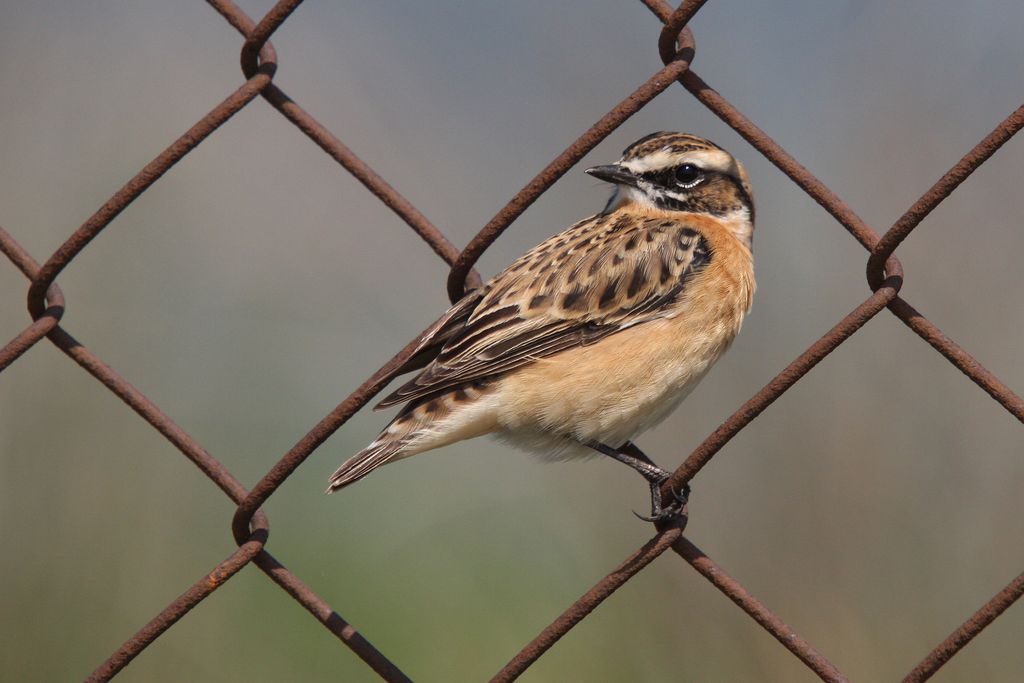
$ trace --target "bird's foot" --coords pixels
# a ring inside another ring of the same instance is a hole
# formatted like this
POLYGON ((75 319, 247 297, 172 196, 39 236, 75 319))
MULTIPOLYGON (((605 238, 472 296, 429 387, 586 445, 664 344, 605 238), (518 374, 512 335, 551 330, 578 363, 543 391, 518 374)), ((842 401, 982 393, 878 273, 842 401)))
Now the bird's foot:
POLYGON ((681 491, 671 490, 674 500, 666 505, 661 494, 661 485, 671 477, 670 473, 663 471, 658 477, 649 479, 651 495, 651 513, 648 517, 633 511, 639 519, 654 523, 667 521, 680 515, 689 498, 690 492, 690 484, 685 484, 681 491))

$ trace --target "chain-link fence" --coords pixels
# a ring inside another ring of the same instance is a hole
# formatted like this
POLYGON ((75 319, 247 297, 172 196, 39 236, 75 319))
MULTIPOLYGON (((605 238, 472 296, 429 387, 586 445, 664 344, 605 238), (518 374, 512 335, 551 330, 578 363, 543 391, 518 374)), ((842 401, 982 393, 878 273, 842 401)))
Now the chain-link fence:
MULTIPOLYGON (((173 166, 243 108, 261 96, 403 219, 451 269, 447 285, 452 302, 481 281, 472 267, 503 231, 580 159, 636 112, 677 83, 736 131, 836 219, 868 252, 866 272, 870 295, 738 409, 690 454, 664 485, 663 494, 686 485, 723 446, 818 363, 878 314, 886 309, 1020 421, 1024 421, 1024 401, 900 296, 904 271, 894 252, 922 220, 1024 125, 1024 106, 1017 109, 952 167, 883 234, 874 231, 851 208, 689 68, 696 48, 687 24, 707 0, 688 0, 675 10, 659 0, 642 1, 664 24, 657 47, 665 65, 560 153, 477 233, 463 251, 456 248, 427 218, 273 82, 278 57, 268 40, 302 1, 282 0, 257 23, 229 0, 210 0, 210 4, 245 38, 240 57, 246 81, 140 171, 40 265, 10 234, 0 228, 0 248, 29 280, 28 307, 33 322, 0 350, 0 371, 46 338, 126 403, 205 473, 238 506, 231 525, 238 548, 152 619, 96 669, 88 680, 109 680, 181 618, 249 563, 256 565, 386 681, 409 681, 396 665, 266 549, 269 526, 261 507, 310 454, 386 385, 414 347, 416 340, 372 375, 317 424, 276 463, 254 487, 248 489, 156 405, 75 338, 60 324, 65 302, 56 278, 107 225, 173 166)), ((842 672, 685 537, 685 518, 658 528, 656 534, 542 631, 495 675, 493 681, 512 681, 621 586, 667 550, 673 550, 821 678, 830 682, 847 680, 842 672)), ((923 658, 904 680, 921 681, 929 678, 1024 593, 1024 576, 1019 575, 923 658)))

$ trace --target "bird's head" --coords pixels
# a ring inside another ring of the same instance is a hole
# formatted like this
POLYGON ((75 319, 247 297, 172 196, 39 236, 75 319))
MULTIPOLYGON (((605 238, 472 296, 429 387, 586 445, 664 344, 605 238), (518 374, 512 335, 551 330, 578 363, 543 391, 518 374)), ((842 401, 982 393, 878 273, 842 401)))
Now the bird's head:
POLYGON ((709 215, 725 223, 741 241, 750 246, 753 231, 754 211, 752 195, 748 177, 743 165, 727 152, 708 140, 684 133, 658 132, 640 139, 627 148, 617 163, 586 169, 588 174, 615 185, 615 190, 605 209, 605 213, 621 209, 632 208, 687 212, 709 215))

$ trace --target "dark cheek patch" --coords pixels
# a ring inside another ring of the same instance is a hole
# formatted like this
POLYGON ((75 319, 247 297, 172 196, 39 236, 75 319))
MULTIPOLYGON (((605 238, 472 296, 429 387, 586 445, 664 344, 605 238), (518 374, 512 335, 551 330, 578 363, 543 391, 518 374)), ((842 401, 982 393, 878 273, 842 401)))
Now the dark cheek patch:
POLYGON ((749 196, 735 178, 716 171, 707 171, 705 181, 683 195, 671 183, 655 188, 651 198, 660 209, 704 213, 716 216, 724 216, 738 209, 747 208, 753 218, 753 209, 749 196))

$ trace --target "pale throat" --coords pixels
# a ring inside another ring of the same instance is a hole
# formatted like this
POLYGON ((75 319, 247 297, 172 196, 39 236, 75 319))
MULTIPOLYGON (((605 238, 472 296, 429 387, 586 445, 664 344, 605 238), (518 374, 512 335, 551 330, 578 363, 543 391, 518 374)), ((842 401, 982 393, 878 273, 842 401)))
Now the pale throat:
POLYGON ((615 190, 605 207, 601 213, 606 214, 627 206, 633 206, 640 209, 654 210, 658 210, 658 208, 646 193, 634 187, 623 185, 616 185, 615 190))
POLYGON ((752 251, 752 242, 754 227, 750 215, 749 209, 745 206, 741 206, 718 218, 742 244, 746 246, 748 250, 752 251))

